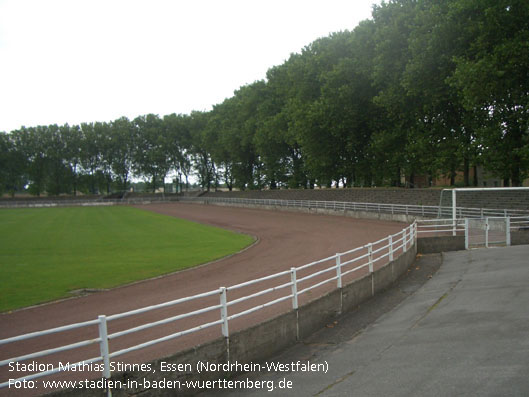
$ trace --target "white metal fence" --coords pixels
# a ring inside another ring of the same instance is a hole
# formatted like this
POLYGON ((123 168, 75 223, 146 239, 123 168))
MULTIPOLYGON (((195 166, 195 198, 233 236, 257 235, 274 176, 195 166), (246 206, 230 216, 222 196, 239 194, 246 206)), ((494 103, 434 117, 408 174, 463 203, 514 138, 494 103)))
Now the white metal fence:
POLYGON ((529 217, 489 217, 487 218, 469 218, 465 219, 465 249, 481 247, 502 246, 511 246, 511 233, 514 231, 529 229, 529 217))
MULTIPOLYGON (((5 366, 11 363, 24 361, 94 345, 99 345, 99 355, 69 364, 68 369, 94 363, 103 363, 102 377, 109 379, 110 375, 110 360, 136 350, 142 349, 214 326, 220 326, 221 335, 229 339, 229 325, 231 321, 268 307, 277 305, 283 302, 290 302, 291 309, 296 310, 310 291, 318 290, 322 294, 322 288, 341 288, 347 282, 363 274, 371 274, 380 267, 410 249, 417 240, 417 224, 413 223, 399 232, 377 241, 301 266, 242 283, 163 303, 109 316, 101 315, 96 319, 12 337, 0 340, 0 346, 86 327, 98 327, 98 337, 0 360, 0 366, 5 366), (109 349, 109 341, 117 339, 123 336, 205 313, 218 311, 218 315, 205 322, 138 344, 114 351, 109 349), (116 320, 160 309, 183 304, 217 295, 217 303, 205 306, 198 309, 112 333, 108 332, 107 324, 116 320), (229 299, 228 293, 238 294, 237 298, 229 299)), ((67 370, 59 365, 47 370, 34 373, 16 379, 6 380, 0 383, 0 388, 8 387, 17 382, 29 381, 67 370)), ((374 286, 372 277, 372 292, 374 295, 374 286)))
POLYGON ((478 218, 468 217, 464 219, 458 219, 454 222, 450 219, 443 219, 421 220, 416 221, 417 225, 417 233, 424 237, 429 236, 452 235, 465 235, 465 249, 480 247, 488 247, 496 245, 511 246, 511 233, 514 231, 529 230, 529 216, 517 216, 513 217, 490 217, 478 218))
POLYGON ((179 197, 161 196, 158 197, 154 196, 149 198, 144 197, 117 199, 99 199, 85 200, 81 199, 47 200, 38 200, 0 201, 0 208, 42 208, 53 207, 76 206, 108 206, 134 204, 147 204, 153 202, 171 202, 178 201, 179 197))
MULTIPOLYGON (((408 215, 416 217, 435 218, 452 218, 452 206, 436 206, 393 204, 354 202, 332 201, 300 200, 260 199, 234 198, 212 197, 204 196, 206 197, 183 197, 178 200, 183 201, 213 203, 223 203, 230 204, 283 207, 289 207, 315 209, 323 209, 339 211, 359 211, 392 214, 399 214, 408 215)), ((460 218, 488 217, 499 216, 505 217, 529 215, 529 211, 513 209, 497 209, 457 207, 457 217, 460 218)))
MULTIPOLYGON (((223 203, 237 205, 248 205, 303 208, 312 209, 323 209, 339 211, 355 211, 372 212, 386 214, 399 214, 427 218, 451 218, 453 214, 452 206, 437 206, 415 205, 333 201, 302 200, 260 199, 213 197, 205 196, 201 197, 169 196, 152 197, 115 199, 81 200, 63 200, 18 201, 0 202, 0 208, 19 208, 73 206, 101 206, 112 205, 145 204, 156 202, 169 202, 180 201, 214 203, 223 203)), ((478 208, 456 207, 457 218, 514 217, 512 216, 529 216, 529 211, 516 209, 500 209, 478 208)))

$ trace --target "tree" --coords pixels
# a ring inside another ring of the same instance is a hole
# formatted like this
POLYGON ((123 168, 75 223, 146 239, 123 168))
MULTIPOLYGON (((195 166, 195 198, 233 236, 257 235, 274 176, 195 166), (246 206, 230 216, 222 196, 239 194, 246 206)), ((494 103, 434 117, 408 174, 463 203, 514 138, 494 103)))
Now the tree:
POLYGON ((456 69, 450 81, 455 88, 461 91, 467 110, 481 113, 483 121, 480 125, 478 140, 483 149, 483 160, 493 171, 504 178, 506 186, 511 181, 513 186, 520 186, 523 180, 529 173, 529 112, 527 111, 529 103, 529 3, 522 0, 464 0, 452 1, 449 17, 464 26, 464 33, 469 44, 463 54, 455 57, 456 69))
POLYGON ((23 126, 18 130, 12 131, 11 135, 14 143, 26 161, 26 166, 25 170, 27 175, 29 187, 29 193, 39 196, 46 191, 47 167, 48 166, 45 151, 46 146, 44 142, 44 127, 40 126, 27 128, 23 126))
POLYGON ((375 26, 374 38, 375 42, 374 55, 373 82, 378 92, 374 100, 376 105, 380 106, 382 122, 373 136, 372 144, 376 163, 380 165, 379 171, 384 179, 389 179, 392 185, 400 186, 400 177, 403 172, 409 177, 410 184, 413 188, 415 175, 424 171, 424 166, 429 160, 424 156, 432 151, 422 145, 421 133, 425 127, 418 124, 422 115, 419 105, 413 98, 406 95, 406 91, 402 84, 402 77, 410 56, 408 44, 408 38, 413 27, 415 7, 417 2, 413 0, 400 0, 375 6, 373 10, 373 18, 375 26))
POLYGON ((94 127, 94 123, 82 123, 80 127, 80 161, 83 172, 82 178, 85 182, 85 186, 84 191, 92 194, 96 194, 98 185, 97 180, 97 173, 102 167, 102 137, 98 136, 94 127))
POLYGON ((116 142, 113 138, 110 125, 105 122, 95 122, 93 126, 95 138, 100 156, 99 161, 99 166, 97 172, 97 179, 102 179, 104 182, 104 186, 107 194, 111 193, 112 182, 113 184, 112 164, 114 163, 115 149, 116 142))
POLYGON ((164 130, 164 134, 166 138, 167 148, 172 167, 178 176, 179 185, 179 189, 181 192, 181 176, 184 175, 186 182, 186 190, 189 185, 189 179, 191 168, 191 160, 189 155, 191 147, 191 138, 188 124, 189 116, 178 114, 173 114, 164 116, 163 120, 164 130))
POLYGON ((216 167, 214 161, 211 156, 211 149, 209 148, 205 133, 206 126, 208 122, 209 113, 203 112, 193 111, 189 117, 188 122, 191 139, 191 155, 199 180, 200 186, 208 191, 210 191, 216 172, 216 167))
POLYGON ((58 128, 59 132, 64 144, 64 164, 66 168, 66 172, 70 177, 69 185, 73 191, 73 195, 77 195, 81 160, 81 139, 82 139, 80 127, 76 125, 72 126, 66 124, 58 128))
POLYGON ((136 174, 144 176, 150 180, 150 187, 153 194, 159 186, 165 187, 165 178, 171 165, 170 156, 163 132, 163 123, 158 115, 150 114, 146 114, 148 115, 136 117, 133 122, 136 131, 135 136, 136 141, 135 145, 134 160, 136 174))
POLYGON ((113 154, 111 160, 111 168, 113 173, 116 177, 118 182, 118 186, 121 191, 126 191, 128 188, 130 176, 133 167, 134 153, 136 146, 136 137, 134 133, 134 127, 128 118, 122 117, 110 123, 110 131, 112 138, 112 148, 113 154))
POLYGON ((27 164, 23 154, 16 146, 13 136, 4 132, 0 132, 0 195, 7 191, 12 197, 18 191, 22 191, 26 182, 25 171, 27 164))

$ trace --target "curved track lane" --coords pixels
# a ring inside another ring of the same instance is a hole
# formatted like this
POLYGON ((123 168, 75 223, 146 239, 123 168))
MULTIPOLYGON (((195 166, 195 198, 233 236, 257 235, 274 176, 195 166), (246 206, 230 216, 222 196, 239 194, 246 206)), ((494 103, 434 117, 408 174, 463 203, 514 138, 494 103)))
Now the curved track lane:
MULTIPOLYGON (((81 297, 55 302, 0 315, 0 338, 7 337, 97 318, 101 314, 111 315, 235 284, 305 264, 312 261, 374 241, 401 230, 405 226, 401 223, 357 219, 337 216, 313 215, 301 213, 193 204, 172 203, 142 205, 137 208, 208 224, 252 235, 258 238, 256 244, 237 254, 209 264, 161 277, 81 297)), ((2 346, 0 360, 97 336, 96 326, 2 346)), ((122 362, 140 362, 170 355, 178 351, 220 336, 220 326, 215 326, 195 334, 189 335, 120 357, 122 362)), ((185 320, 127 336, 111 342, 111 352, 116 350, 185 329, 208 318, 212 321, 220 318, 216 310, 195 320, 185 320)), ((155 311, 132 317, 114 321, 109 324, 109 333, 203 307, 205 302, 209 305, 218 304, 218 296, 208 300, 155 311)), ((230 332, 264 320, 278 313, 278 309, 270 308, 230 323, 230 332)), ((80 360, 99 355, 97 344, 91 348, 55 356, 55 360, 69 361, 80 360)), ((14 376, 2 367, 0 374, 1 381, 14 376)), ((89 374, 85 372, 79 378, 83 379, 89 374)), ((41 358, 38 363, 49 362, 41 358)))

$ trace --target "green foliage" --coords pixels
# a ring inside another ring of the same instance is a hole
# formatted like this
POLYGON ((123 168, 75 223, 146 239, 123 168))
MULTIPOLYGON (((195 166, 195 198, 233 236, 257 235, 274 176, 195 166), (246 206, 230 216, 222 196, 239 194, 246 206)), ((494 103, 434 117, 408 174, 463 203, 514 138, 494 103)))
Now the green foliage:
POLYGON ((317 39, 279 65, 269 69, 265 80, 243 86, 208 112, 193 112, 189 115, 172 114, 162 117, 151 114, 139 116, 132 121, 122 118, 109 122, 86 123, 79 126, 39 126, 13 131, 1 147, 0 162, 18 152, 16 171, 0 170, 4 190, 16 190, 27 181, 33 194, 92 193, 128 189, 131 177, 144 178, 153 190, 162 186, 167 175, 176 175, 181 184, 194 174, 203 188, 209 190, 223 183, 229 188, 252 189, 287 187, 400 185, 403 175, 412 187, 416 176, 449 176, 453 186, 457 172, 464 172, 464 185, 470 185, 470 168, 481 164, 489 172, 517 186, 529 175, 529 73, 529 2, 520 0, 392 0, 373 7, 372 20, 363 21, 352 31, 339 32, 317 39))
POLYGON ((252 243, 252 237, 216 228, 129 207, 105 207, 89 208, 74 207, 66 208, 0 210, 0 222, 3 226, 0 231, 0 264, 0 280, 0 312, 69 296, 73 290, 109 288, 179 270, 214 260, 238 251, 252 243))

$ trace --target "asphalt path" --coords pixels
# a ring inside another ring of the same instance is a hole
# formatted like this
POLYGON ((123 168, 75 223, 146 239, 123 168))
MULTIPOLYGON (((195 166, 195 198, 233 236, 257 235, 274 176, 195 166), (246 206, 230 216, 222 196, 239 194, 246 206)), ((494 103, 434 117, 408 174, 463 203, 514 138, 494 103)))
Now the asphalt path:
POLYGON ((263 382, 264 389, 241 388, 228 392, 217 390, 214 395, 231 396, 235 395, 326 396, 529 396, 529 245, 504 248, 482 249, 446 253, 442 255, 442 266, 438 255, 422 257, 410 270, 411 274, 417 273, 418 277, 406 277, 393 289, 371 301, 359 310, 341 318, 329 328, 321 331, 277 357, 268 359, 272 363, 303 363, 324 364, 322 370, 302 371, 261 371, 242 375, 232 380, 263 382), (271 394, 266 386, 275 387, 271 394))

